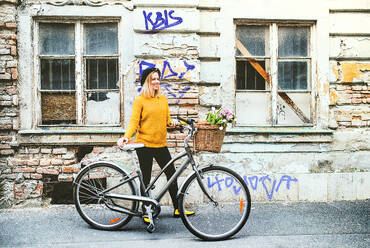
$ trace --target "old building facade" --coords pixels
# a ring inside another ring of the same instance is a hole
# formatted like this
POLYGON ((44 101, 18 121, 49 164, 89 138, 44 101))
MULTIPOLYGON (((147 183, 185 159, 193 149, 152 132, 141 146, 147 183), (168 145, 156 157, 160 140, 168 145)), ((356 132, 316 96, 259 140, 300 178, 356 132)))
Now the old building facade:
MULTIPOLYGON (((127 163, 129 158, 113 144, 124 132, 130 117, 131 106, 140 89, 138 79, 141 71, 154 65, 162 71, 162 91, 169 100, 171 114, 203 120, 212 107, 228 108, 237 114, 236 122, 228 127, 221 153, 197 152, 199 163, 207 163, 213 161, 234 169, 242 175, 249 186, 253 201, 312 201, 357 200, 370 198, 370 164, 366 158, 370 155, 369 131, 370 119, 370 34, 367 24, 370 20, 370 4, 368 0, 348 1, 342 0, 308 1, 304 2, 291 0, 272 1, 230 0, 226 1, 198 0, 130 0, 111 1, 67 0, 63 1, 43 0, 2 0, 1 4, 0 25, 0 176, 2 184, 2 206, 37 206, 53 203, 67 203, 70 199, 71 182, 83 163, 101 159, 127 163)), ((168 144, 172 152, 182 150, 184 135, 177 130, 169 130, 168 144)))

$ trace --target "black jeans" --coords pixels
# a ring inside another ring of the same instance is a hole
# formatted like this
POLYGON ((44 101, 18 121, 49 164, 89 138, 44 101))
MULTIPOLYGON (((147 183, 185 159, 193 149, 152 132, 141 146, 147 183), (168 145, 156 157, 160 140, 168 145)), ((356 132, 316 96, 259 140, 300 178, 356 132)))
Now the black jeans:
MULTIPOLYGON (((153 162, 154 157, 162 170, 166 164, 171 160, 171 156, 167 147, 156 148, 144 147, 136 149, 136 152, 139 160, 140 168, 142 172, 143 176, 143 180, 146 187, 148 186, 150 182, 153 162)), ((176 179, 169 187, 169 192, 175 209, 178 209, 178 204, 176 196, 177 196, 178 186, 176 179)), ((168 181, 175 172, 175 168, 173 164, 170 164, 164 172, 168 181)))

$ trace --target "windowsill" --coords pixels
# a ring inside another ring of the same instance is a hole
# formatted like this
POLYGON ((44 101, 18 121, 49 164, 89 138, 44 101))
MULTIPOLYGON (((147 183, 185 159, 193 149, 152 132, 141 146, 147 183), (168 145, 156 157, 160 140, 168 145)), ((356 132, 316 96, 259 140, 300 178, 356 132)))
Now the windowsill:
POLYGON ((124 129, 120 127, 92 127, 94 128, 89 127, 85 128, 81 127, 58 128, 52 127, 54 128, 46 128, 31 130, 23 130, 19 131, 19 134, 24 135, 41 134, 39 135, 46 134, 98 134, 113 134, 117 133, 121 134, 125 132, 125 129, 124 129))
POLYGON ((233 134, 231 133, 260 134, 326 134, 330 135, 333 134, 333 130, 321 129, 316 129, 312 127, 253 127, 239 126, 237 127, 227 128, 226 132, 233 134))
MULTIPOLYGON (((54 127, 52 128, 47 128, 31 130, 23 130, 19 131, 19 136, 18 140, 20 145, 92 145, 114 145, 119 138, 125 133, 125 129, 118 127, 73 127, 73 130, 71 127, 59 128, 54 127)), ((224 143, 296 143, 331 143, 333 131, 324 129, 315 129, 311 127, 235 127, 231 128, 227 128, 224 143)))
POLYGON ((227 144, 252 144, 256 143, 275 144, 292 144, 303 143, 318 144, 331 143, 333 140, 333 131, 324 129, 315 129, 312 127, 233 127, 226 130, 227 135, 225 136, 224 143, 227 144))
POLYGON ((58 128, 55 127, 51 128, 46 128, 31 130, 22 130, 18 132, 19 136, 18 140, 20 145, 87 145, 114 145, 119 138, 125 133, 125 129, 118 127, 78 127, 58 128))

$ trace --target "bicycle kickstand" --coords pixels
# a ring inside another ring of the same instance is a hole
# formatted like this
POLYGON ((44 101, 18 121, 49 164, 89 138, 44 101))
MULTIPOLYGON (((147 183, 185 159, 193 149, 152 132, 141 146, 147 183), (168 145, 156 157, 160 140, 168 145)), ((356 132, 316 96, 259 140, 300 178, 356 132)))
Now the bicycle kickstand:
POLYGON ((152 206, 150 205, 146 206, 146 204, 144 207, 148 216, 150 222, 148 226, 146 227, 146 231, 150 232, 148 233, 153 233, 155 231, 155 227, 152 213, 152 206))

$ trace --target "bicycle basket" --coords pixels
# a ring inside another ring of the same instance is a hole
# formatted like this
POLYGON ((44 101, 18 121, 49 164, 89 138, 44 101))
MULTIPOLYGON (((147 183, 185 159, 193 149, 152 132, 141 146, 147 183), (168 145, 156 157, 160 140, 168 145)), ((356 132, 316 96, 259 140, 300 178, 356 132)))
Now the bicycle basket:
POLYGON ((208 151, 212 152, 219 153, 221 149, 226 130, 226 127, 223 127, 221 131, 220 128, 222 126, 216 125, 214 125, 204 122, 200 123, 198 123, 197 128, 198 130, 195 135, 194 141, 195 145, 195 149, 198 151, 208 151))

